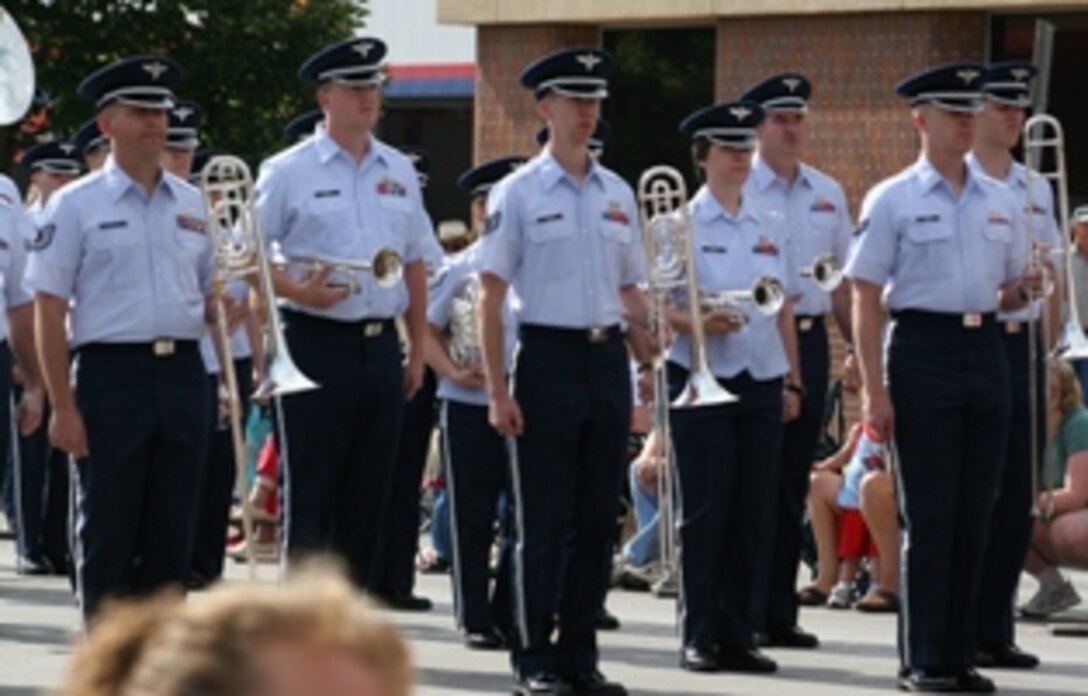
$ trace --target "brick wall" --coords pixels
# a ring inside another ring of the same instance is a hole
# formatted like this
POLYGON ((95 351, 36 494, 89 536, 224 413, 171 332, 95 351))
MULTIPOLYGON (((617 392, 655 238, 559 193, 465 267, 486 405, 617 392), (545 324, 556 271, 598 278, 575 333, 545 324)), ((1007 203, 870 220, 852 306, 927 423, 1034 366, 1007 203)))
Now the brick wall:
POLYGON ((474 131, 474 159, 476 163, 511 154, 532 154, 538 149, 534 136, 542 123, 535 112, 535 102, 531 93, 520 85, 518 79, 523 68, 532 61, 554 50, 567 47, 600 45, 600 32, 598 27, 573 25, 543 25, 539 26, 484 26, 477 29, 477 72, 474 131))
MULTIPOLYGON (((902 78, 926 67, 955 60, 983 60, 989 21, 984 12, 929 12, 809 17, 742 18, 719 21, 715 94, 719 100, 734 99, 749 86, 778 71, 799 70, 814 83, 806 161, 836 177, 844 186, 855 218, 866 189, 906 166, 917 157, 918 144, 905 103, 894 94, 894 85, 902 78)), ((832 336, 834 374, 839 374, 843 356, 842 341, 835 330, 832 336)), ((857 403, 848 398, 847 413, 856 418, 857 403)))

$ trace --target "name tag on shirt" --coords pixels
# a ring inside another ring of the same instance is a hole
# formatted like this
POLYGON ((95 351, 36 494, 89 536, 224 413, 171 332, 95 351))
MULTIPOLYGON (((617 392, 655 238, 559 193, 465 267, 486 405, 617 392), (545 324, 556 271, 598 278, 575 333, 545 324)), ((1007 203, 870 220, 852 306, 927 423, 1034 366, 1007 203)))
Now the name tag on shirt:
POLYGON ((117 220, 115 221, 109 221, 103 222, 99 224, 98 229, 103 230, 107 230, 124 228, 128 226, 128 220, 117 220))
POLYGON ((914 222, 917 223, 935 223, 940 221, 940 214, 928 214, 926 215, 920 215, 915 217, 914 222))
POLYGON ((713 254, 723 254, 727 253, 727 249, 722 246, 708 245, 704 245, 700 248, 704 253, 713 254))
POLYGON ((324 190, 314 191, 313 197, 318 199, 334 197, 340 196, 341 192, 337 189, 331 189, 329 190, 324 190))
POLYGON ((206 222, 197 218, 183 214, 179 214, 176 219, 177 224, 181 229, 198 234, 205 234, 207 229, 206 222))
POLYGON ((537 217, 535 221, 536 224, 544 224, 560 220, 564 217, 563 213, 558 212, 556 213, 547 214, 537 217))

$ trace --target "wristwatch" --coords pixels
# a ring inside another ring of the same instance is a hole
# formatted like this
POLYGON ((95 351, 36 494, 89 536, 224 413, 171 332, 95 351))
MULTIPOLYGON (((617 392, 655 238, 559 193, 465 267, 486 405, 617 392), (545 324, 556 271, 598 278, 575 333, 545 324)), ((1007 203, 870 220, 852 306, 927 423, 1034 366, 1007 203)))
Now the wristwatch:
POLYGON ((807 392, 803 386, 793 383, 786 383, 783 389, 787 392, 791 392, 796 394, 803 399, 806 395, 807 392))

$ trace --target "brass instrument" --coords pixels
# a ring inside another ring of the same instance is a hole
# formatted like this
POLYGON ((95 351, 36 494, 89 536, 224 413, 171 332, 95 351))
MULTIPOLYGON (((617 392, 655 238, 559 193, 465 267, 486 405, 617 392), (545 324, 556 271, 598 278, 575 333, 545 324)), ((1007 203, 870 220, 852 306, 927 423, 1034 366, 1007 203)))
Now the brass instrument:
POLYGON ((716 292, 700 292, 699 297, 701 312, 721 312, 727 314, 736 323, 744 325, 748 320, 748 315, 744 312, 741 303, 751 303, 762 315, 773 316, 779 312, 786 299, 784 287, 778 280, 770 276, 760 276, 749 290, 716 292))
MULTIPOLYGON (((313 389, 317 386, 299 370, 289 354, 276 307, 269 266, 254 203, 254 184, 248 167, 243 160, 231 156, 216 156, 209 161, 201 173, 201 189, 208 216, 208 232, 215 263, 214 293, 217 303, 217 334, 222 347, 221 368, 228 395, 228 410, 236 468, 235 489, 241 503, 247 562, 251 579, 256 576, 252 511, 247 501, 246 460, 242 413, 226 315, 226 286, 233 281, 250 281, 256 276, 256 290, 268 312, 265 370, 254 398, 274 397, 313 389)), ((281 442, 287 442, 282 436, 282 418, 278 418, 281 430, 281 442)), ((286 465, 286 446, 280 460, 286 465)))
POLYGON ((21 120, 33 102, 35 87, 35 71, 28 43, 11 15, 4 8, 0 6, 0 125, 8 125, 21 120))
POLYGON ((811 278, 821 291, 830 293, 840 285, 843 279, 843 272, 833 254, 823 254, 814 259, 812 265, 801 270, 801 276, 811 278))
POLYGON ((293 256, 277 261, 273 265, 280 268, 303 267, 307 273, 316 273, 325 268, 330 268, 328 283, 329 287, 338 287, 346 289, 350 295, 362 293, 363 285, 358 276, 359 273, 371 273, 380 288, 392 288, 403 278, 403 262, 399 254, 391 248, 385 247, 378 250, 370 260, 364 261, 323 258, 308 256, 293 256))
MULTIPOLYGON (((669 292, 683 288, 686 292, 691 322, 692 359, 688 382, 681 394, 672 402, 672 406, 679 408, 731 403, 737 401, 737 397, 720 386, 708 366, 706 354, 706 340, 696 282, 692 244, 692 231, 688 215, 686 186, 681 174, 670 166, 655 166, 643 173, 640 179, 638 196, 643 219, 645 252, 648 265, 654 317, 660 339, 663 334, 665 297, 669 292)), ((668 393, 666 384, 661 396, 668 393)))
POLYGON ((480 287, 479 277, 474 274, 464 278, 451 301, 449 327, 449 354, 452 361, 461 369, 482 369, 483 361, 478 332, 477 309, 480 287))
MULTIPOLYGON (((1048 484, 1046 492, 1047 502, 1045 511, 1039 508, 1040 457, 1044 448, 1049 446, 1052 434, 1045 411, 1049 406, 1049 372, 1044 368, 1040 383, 1038 345, 1040 331, 1044 342, 1044 366, 1058 356, 1070 360, 1088 358, 1088 341, 1080 324, 1077 293, 1072 251, 1068 249, 1065 258, 1066 293, 1063 299, 1065 319, 1056 347, 1050 349, 1051 326, 1048 308, 1043 306, 1040 313, 1040 327, 1029 315, 1028 328, 1028 379, 1032 482, 1032 511, 1035 516, 1048 518, 1053 509, 1053 493, 1048 484), (1043 397, 1042 409, 1044 413, 1040 415, 1040 389, 1043 397)), ((1026 230, 1030 253, 1029 267, 1044 271, 1044 298, 1049 294, 1051 282, 1046 277, 1042 258, 1054 252, 1040 241, 1033 223, 1035 206, 1034 193, 1034 179, 1041 179, 1055 186, 1057 193, 1056 203, 1062 236, 1069 234, 1069 205, 1063 129, 1059 121, 1049 114, 1038 114, 1026 120, 1023 129, 1023 148, 1027 174, 1026 197, 1026 230), (1053 158, 1053 167, 1046 170, 1044 161, 1048 152, 1053 158)), ((1048 457, 1045 464, 1048 475, 1053 464, 1048 457)))

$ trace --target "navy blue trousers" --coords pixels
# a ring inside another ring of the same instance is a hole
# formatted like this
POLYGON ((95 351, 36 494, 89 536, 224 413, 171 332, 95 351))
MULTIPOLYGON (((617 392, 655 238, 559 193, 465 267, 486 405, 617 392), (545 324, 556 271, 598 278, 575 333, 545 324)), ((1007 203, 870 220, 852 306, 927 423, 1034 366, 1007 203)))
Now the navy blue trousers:
MULTIPOLYGON (((44 408, 42 425, 32 433, 18 438, 18 455, 12 450, 13 466, 19 469, 14 479, 19 483, 18 521, 19 547, 21 555, 38 562, 45 561, 58 572, 65 573, 69 569, 70 556, 68 535, 70 498, 69 485, 69 458, 62 450, 54 449, 48 442, 48 424, 51 410, 47 401, 44 408)), ((17 387, 12 391, 17 404, 22 394, 22 387, 17 387)))
POLYGON ((152 593, 168 585, 183 586, 189 570, 194 511, 207 440, 208 391, 203 363, 196 342, 179 342, 172 357, 155 357, 149 345, 92 345, 79 348, 76 364, 77 377, 76 396, 86 429, 90 456, 76 462, 76 543, 75 554, 77 591, 85 618, 91 618, 107 597, 152 593))
MULTIPOLYGON (((199 492, 195 522, 191 570, 195 580, 208 582, 219 579, 223 572, 226 539, 231 503, 235 487, 237 472, 229 418, 220 422, 218 392, 221 376, 216 374, 207 376, 211 397, 209 401, 209 444, 199 492)), ((234 361, 241 407, 241 422, 244 429, 253 387, 252 371, 253 365, 251 358, 241 358, 234 361)))
POLYGON ((888 354, 888 381, 896 416, 895 439, 901 512, 905 526, 902 550, 902 608, 900 614, 900 650, 903 667, 954 670, 973 665, 975 655, 979 586, 984 546, 1004 459, 1010 406, 1007 362, 998 327, 991 316, 981 328, 963 328, 961 316, 910 312, 896 313, 888 354))
POLYGON ((829 377, 829 356, 828 341, 824 319, 803 319, 812 322, 810 330, 798 332, 802 378, 806 391, 798 418, 784 425, 782 434, 781 465, 773 525, 774 535, 765 549, 768 556, 764 566, 768 574, 766 582, 757 581, 757 606, 762 609, 756 619, 756 628, 773 631, 791 628, 798 624, 797 576, 802 546, 802 525, 806 510, 806 502, 812 465, 821 430, 829 377))
MULTIPOLYGON (((982 647, 993 648, 1015 644, 1014 602, 1019 581, 1030 543, 1032 531, 1031 413, 1028 383, 1029 357, 1027 327, 1021 323, 1019 333, 1004 333, 1004 343, 1009 366, 1011 410, 1005 459, 1001 473, 984 555, 978 614, 978 644, 982 647)), ((1041 345, 1036 352, 1037 400, 1038 453, 1040 462, 1045 448, 1045 392, 1046 378, 1041 345)))
POLYGON ((422 478, 436 421, 436 406, 435 395, 437 383, 435 373, 429 367, 424 369, 423 385, 405 407, 397 458, 381 528, 382 532, 370 586, 374 591, 390 596, 405 596, 412 594, 415 583, 415 560, 420 532, 420 503, 422 478))
MULTIPOLYGON (((738 650, 754 647, 754 623, 756 611, 756 583, 761 579, 760 563, 768 557, 763 548, 770 542, 774 506, 767 503, 773 498, 778 477, 782 427, 782 379, 755 380, 745 371, 730 379, 719 379, 721 385, 738 396, 740 401, 728 405, 670 410, 681 497, 680 549, 682 642, 687 648, 738 650)), ((688 370, 669 362, 670 395, 675 399, 687 381, 688 370)))
POLYGON ((500 501, 507 488, 509 465, 509 450, 506 440, 489 424, 487 407, 445 400, 441 408, 453 535, 453 585, 457 623, 467 632, 484 632, 495 627, 506 628, 512 624, 509 590, 510 574, 507 529, 499 518, 500 501), (490 580, 490 548, 495 539, 497 520, 500 528, 500 566, 493 591, 490 580))
POLYGON ((525 677, 544 670, 570 675, 595 670, 598 658, 595 623, 608 583, 617 505, 622 484, 632 402, 630 368, 623 340, 616 328, 604 342, 589 343, 585 331, 522 326, 513 390, 525 418, 525 432, 516 442, 511 478, 518 532, 515 560, 515 612, 519 641, 511 655, 516 673, 525 677), (558 616, 558 639, 552 638, 558 616))
POLYGON ((404 403, 401 353, 393 320, 382 321, 380 333, 368 336, 363 322, 342 322, 323 319, 292 311, 284 311, 286 341, 298 366, 320 388, 282 397, 287 444, 278 450, 287 454, 286 477, 285 540, 291 560, 313 553, 332 552, 347 563, 352 580, 361 588, 368 587, 397 454, 404 403))

